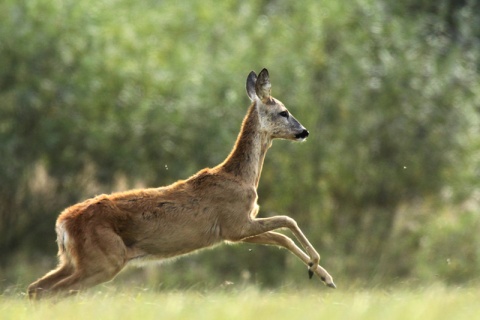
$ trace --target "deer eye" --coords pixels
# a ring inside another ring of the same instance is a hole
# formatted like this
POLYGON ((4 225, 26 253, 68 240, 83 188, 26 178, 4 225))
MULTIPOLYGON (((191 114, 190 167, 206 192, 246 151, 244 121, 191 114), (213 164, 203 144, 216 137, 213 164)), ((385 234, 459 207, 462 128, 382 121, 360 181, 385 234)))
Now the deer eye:
POLYGON ((287 118, 289 117, 289 115, 288 111, 283 111, 278 114, 281 116, 287 118))

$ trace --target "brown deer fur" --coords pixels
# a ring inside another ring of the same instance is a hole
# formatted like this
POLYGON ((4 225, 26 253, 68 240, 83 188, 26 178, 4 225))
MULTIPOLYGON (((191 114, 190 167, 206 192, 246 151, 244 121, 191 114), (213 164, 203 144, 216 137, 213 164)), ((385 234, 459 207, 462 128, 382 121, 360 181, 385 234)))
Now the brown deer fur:
POLYGON ((310 277, 315 272, 329 287, 335 287, 332 277, 318 263, 320 257, 292 218, 285 216, 276 216, 268 218, 256 218, 259 208, 257 204, 257 189, 264 159, 273 139, 304 140, 309 132, 289 113, 281 102, 270 96, 270 84, 268 71, 264 68, 258 76, 252 71, 247 78, 247 93, 252 101, 233 149, 224 162, 213 168, 204 169, 189 178, 165 187, 136 190, 98 196, 67 208, 59 216, 56 223, 59 263, 58 267, 30 285, 28 289, 29 298, 38 299, 45 295, 74 292, 110 280, 131 261, 142 259, 165 259, 185 254, 224 242, 245 242, 280 246, 289 250, 309 266, 310 277), (271 231, 280 228, 289 228, 307 252, 302 251, 288 236, 271 231))

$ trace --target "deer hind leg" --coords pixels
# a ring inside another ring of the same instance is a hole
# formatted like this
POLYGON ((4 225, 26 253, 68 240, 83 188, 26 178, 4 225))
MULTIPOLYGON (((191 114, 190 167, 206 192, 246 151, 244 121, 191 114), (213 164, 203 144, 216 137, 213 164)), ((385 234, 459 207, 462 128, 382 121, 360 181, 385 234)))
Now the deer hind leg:
POLYGON ((49 291, 52 286, 53 286, 58 282, 72 275, 74 269, 71 265, 67 264, 61 264, 56 269, 51 271, 41 278, 30 285, 27 290, 30 299, 41 299, 44 293, 49 291))
POLYGON ((89 231, 85 236, 85 240, 81 243, 69 242, 61 258, 65 261, 67 260, 66 253, 68 251, 68 267, 62 267, 49 273, 38 281, 29 286, 29 296, 34 299, 38 299, 44 296, 61 295, 70 294, 113 279, 125 265, 127 249, 121 238, 113 230, 105 228, 98 227, 89 231))
MULTIPOLYGON (((290 251, 303 261, 307 265, 311 263, 308 255, 304 252, 294 243, 292 239, 282 234, 274 232, 267 232, 262 234, 248 238, 242 240, 242 242, 259 244, 268 245, 273 245, 282 247, 290 251)), ((316 269, 313 271, 327 286, 332 288, 336 288, 336 287, 331 276, 322 266, 318 265, 316 269)))
POLYGON ((115 277, 119 270, 88 270, 84 271, 82 270, 78 270, 68 277, 58 282, 50 288, 50 293, 54 295, 60 294, 65 295, 69 295, 77 293, 81 290, 89 288, 101 283, 109 281, 115 277))
POLYGON ((68 277, 58 282, 50 289, 53 294, 58 293, 73 293, 111 280, 122 270, 126 263, 126 259, 127 249, 121 237, 111 229, 102 227, 97 227, 91 231, 83 244, 83 254, 77 256, 77 263, 75 272, 68 277))

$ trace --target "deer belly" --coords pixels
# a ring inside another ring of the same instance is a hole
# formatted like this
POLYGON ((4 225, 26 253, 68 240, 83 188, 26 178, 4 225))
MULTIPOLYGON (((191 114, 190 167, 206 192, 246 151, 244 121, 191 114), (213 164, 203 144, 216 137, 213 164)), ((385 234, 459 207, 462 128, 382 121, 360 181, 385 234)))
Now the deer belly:
POLYGON ((197 250, 215 245, 221 241, 221 231, 216 219, 208 223, 197 221, 193 220, 182 223, 166 223, 160 226, 151 234, 132 245, 146 255, 152 255, 158 258, 169 258, 189 253, 197 250))

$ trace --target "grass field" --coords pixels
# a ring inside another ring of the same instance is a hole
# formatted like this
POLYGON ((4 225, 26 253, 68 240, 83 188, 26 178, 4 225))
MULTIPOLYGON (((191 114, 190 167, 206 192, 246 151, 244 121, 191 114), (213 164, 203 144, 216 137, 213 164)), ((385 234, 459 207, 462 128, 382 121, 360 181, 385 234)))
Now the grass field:
POLYGON ((1 319, 113 319, 247 319, 403 319, 475 319, 480 313, 480 288, 448 288, 441 286, 433 286, 428 288, 414 289, 376 290, 328 290, 320 287, 318 291, 306 291, 290 290, 261 291, 253 288, 238 290, 215 290, 206 293, 192 290, 182 291, 160 292, 138 289, 123 290, 104 287, 59 301, 46 301, 31 303, 22 294, 1 296, 0 311, 1 319))

